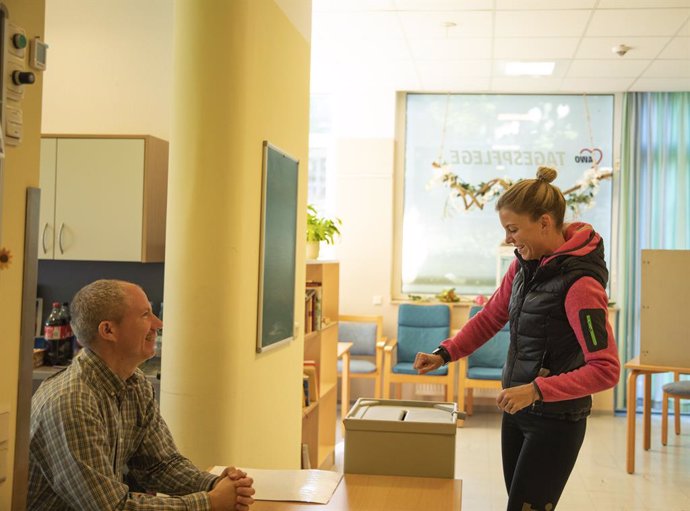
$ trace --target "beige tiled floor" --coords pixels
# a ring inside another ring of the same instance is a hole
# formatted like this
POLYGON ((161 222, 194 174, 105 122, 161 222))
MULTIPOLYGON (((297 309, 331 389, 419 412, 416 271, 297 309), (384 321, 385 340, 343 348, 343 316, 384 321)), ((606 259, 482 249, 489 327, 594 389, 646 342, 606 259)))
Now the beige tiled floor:
MULTIPOLYGON (((662 447, 660 439, 660 417, 652 417, 652 443, 650 451, 643 451, 641 437, 641 417, 638 416, 636 462, 636 474, 628 475, 625 468, 626 420, 624 416, 595 415, 588 420, 587 434, 576 465, 557 509, 561 511, 616 510, 634 511, 639 510, 690 511, 690 419, 684 416, 680 436, 675 435, 670 424, 668 446, 662 447)), ((488 411, 479 411, 469 418, 464 427, 458 430, 456 449, 456 477, 463 480, 463 511, 504 511, 506 503, 506 494, 502 476, 500 449, 500 414, 488 411)), ((336 467, 342 471, 343 443, 340 437, 336 449, 336 467)))

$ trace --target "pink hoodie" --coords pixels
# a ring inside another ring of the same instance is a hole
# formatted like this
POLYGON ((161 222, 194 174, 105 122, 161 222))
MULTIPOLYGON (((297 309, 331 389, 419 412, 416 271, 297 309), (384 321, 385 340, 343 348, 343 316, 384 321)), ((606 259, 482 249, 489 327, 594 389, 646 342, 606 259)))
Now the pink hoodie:
MULTIPOLYGON (((602 391, 615 386, 619 379, 620 364, 616 345, 611 325, 607 322, 608 347, 591 353, 588 348, 579 315, 581 310, 602 309, 607 316, 608 311, 606 291, 597 280, 591 277, 583 277, 574 282, 566 294, 565 309, 570 325, 576 336, 584 355, 585 365, 570 372, 557 375, 536 378, 535 381, 545 402, 559 401, 578 398, 602 391)), ((474 316, 453 338, 445 340, 441 344, 455 360, 468 356, 495 335, 509 319, 508 309, 513 280, 520 266, 517 258, 510 266, 499 287, 489 300, 481 312, 474 316)), ((543 259, 539 265, 544 265, 554 257, 567 253, 574 256, 584 255, 592 251, 600 241, 600 237, 597 233, 590 242, 586 242, 592 230, 590 225, 583 223, 572 223, 565 226, 565 242, 554 254, 543 259)))

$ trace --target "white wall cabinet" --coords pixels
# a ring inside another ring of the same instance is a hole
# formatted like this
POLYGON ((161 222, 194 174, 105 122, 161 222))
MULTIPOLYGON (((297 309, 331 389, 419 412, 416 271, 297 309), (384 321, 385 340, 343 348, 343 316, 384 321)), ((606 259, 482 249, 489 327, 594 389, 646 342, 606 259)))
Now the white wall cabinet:
POLYGON ((168 142, 149 136, 109 136, 43 135, 41 145, 40 185, 41 195, 39 259, 158 262, 164 261, 167 188, 168 142))

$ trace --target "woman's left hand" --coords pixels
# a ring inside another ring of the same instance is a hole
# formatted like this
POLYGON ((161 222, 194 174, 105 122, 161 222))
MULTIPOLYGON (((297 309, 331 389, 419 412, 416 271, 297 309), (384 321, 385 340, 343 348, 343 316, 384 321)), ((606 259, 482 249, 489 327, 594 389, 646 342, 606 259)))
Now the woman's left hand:
POLYGON ((538 394, 533 384, 532 383, 504 389, 500 392, 497 398, 497 404, 500 409, 510 414, 514 414, 526 407, 530 405, 538 399, 538 394))

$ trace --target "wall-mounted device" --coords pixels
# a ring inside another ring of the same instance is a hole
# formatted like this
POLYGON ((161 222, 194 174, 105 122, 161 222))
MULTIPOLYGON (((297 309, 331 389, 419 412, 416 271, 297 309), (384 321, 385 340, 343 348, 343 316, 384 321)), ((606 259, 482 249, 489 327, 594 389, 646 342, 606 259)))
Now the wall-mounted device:
POLYGON ((43 71, 47 68, 47 56, 48 44, 42 41, 37 37, 31 40, 30 47, 30 66, 35 69, 43 71))
POLYGON ((23 112, 21 102, 24 96, 24 86, 34 84, 36 80, 34 72, 27 69, 27 54, 31 53, 31 64, 36 60, 37 66, 32 66, 37 69, 45 68, 47 46, 36 38, 32 40, 30 46, 25 30, 7 20, 7 16, 5 16, 2 39, 3 52, 2 59, 2 125, 4 133, 4 140, 7 145, 17 145, 21 142, 23 127, 23 112))

